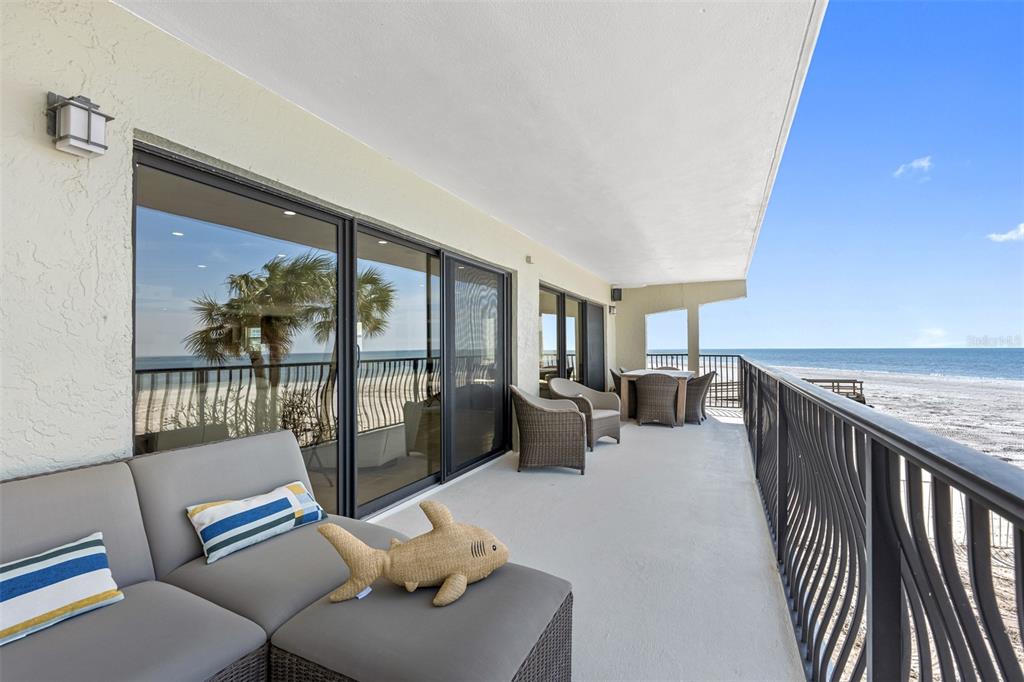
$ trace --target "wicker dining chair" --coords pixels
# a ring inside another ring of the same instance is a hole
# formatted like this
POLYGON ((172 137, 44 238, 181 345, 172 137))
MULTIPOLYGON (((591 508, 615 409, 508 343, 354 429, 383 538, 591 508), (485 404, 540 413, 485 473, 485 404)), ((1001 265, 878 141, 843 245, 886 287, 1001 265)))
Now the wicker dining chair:
POLYGON ((603 436, 614 437, 619 444, 621 442, 620 429, 621 402, 617 394, 598 391, 568 379, 552 378, 549 383, 549 388, 553 398, 559 398, 573 401, 584 415, 587 422, 587 445, 592 451, 597 440, 603 436))
POLYGON ((621 384, 622 376, 621 372, 609 367, 609 371, 612 378, 613 386, 613 390, 616 395, 621 395, 621 384))
POLYGON ((689 379, 687 383, 685 414, 685 421, 699 424, 707 418, 705 404, 708 392, 717 372, 712 371, 699 377, 689 379))
POLYGON ((513 386, 511 390, 519 432, 519 472, 524 468, 558 466, 578 469, 584 475, 587 437, 586 419, 574 402, 560 399, 556 400, 541 398, 528 394, 513 386))
POLYGON ((637 424, 642 424, 652 422, 656 422, 672 426, 676 426, 676 403, 679 384, 677 379, 665 374, 651 373, 640 376, 636 381, 637 397, 637 424))

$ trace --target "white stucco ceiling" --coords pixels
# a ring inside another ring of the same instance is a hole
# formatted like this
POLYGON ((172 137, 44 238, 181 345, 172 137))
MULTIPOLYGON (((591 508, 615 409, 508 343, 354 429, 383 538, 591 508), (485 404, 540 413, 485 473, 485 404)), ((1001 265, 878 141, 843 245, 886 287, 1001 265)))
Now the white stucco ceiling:
POLYGON ((124 7, 317 115, 424 177, 613 283, 624 285, 744 279, 824 10, 824 0, 634 4, 534 3, 304 3, 156 2, 120 0, 124 7))

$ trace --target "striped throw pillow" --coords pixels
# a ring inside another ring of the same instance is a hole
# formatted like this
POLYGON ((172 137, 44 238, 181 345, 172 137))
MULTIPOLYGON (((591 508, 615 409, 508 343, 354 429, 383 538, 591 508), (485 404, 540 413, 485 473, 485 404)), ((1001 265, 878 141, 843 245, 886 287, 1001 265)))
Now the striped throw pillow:
POLYGON ((217 501, 194 505, 187 508, 187 514, 201 541, 208 564, 236 551, 298 527, 325 518, 326 514, 301 482, 293 482, 265 494, 241 500, 217 501))
POLYGON ((0 646, 16 640, 72 617, 119 601, 125 597, 115 584, 110 570, 102 533, 96 532, 82 539, 30 557, 0 565, 0 646))

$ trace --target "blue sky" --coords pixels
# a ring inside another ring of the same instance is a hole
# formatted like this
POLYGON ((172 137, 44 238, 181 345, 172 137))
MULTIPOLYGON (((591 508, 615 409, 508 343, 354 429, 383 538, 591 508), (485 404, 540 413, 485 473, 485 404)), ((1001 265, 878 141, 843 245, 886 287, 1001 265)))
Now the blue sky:
MULTIPOLYGON (((749 272, 747 299, 704 306, 701 311, 701 344, 706 348, 965 346, 969 336, 1006 336, 1024 333, 1024 237, 1024 201, 1024 2, 844 2, 833 0, 828 7, 749 272), (1008 235, 999 242, 987 235, 1008 235)), ((685 348, 685 316, 679 312, 648 322, 649 348, 685 348)))
MULTIPOLYGON (((246 231, 158 211, 139 206, 136 215, 136 352, 139 357, 188 355, 182 341, 196 326, 192 300, 206 293, 222 301, 229 297, 225 281, 227 275, 259 270, 262 264, 279 257, 292 258, 312 251, 334 257, 332 253, 246 231)), ((329 352, 330 348, 316 342, 309 332, 296 339, 295 352, 329 352)))

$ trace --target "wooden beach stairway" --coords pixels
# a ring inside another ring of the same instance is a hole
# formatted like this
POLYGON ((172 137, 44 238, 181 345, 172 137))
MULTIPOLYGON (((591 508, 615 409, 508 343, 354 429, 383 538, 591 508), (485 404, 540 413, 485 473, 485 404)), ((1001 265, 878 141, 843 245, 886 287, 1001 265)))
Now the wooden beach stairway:
POLYGON ((866 401, 863 389, 863 381, 856 379, 846 379, 830 378, 826 379, 818 378, 803 378, 803 380, 830 390, 834 393, 844 396, 865 405, 866 401))

